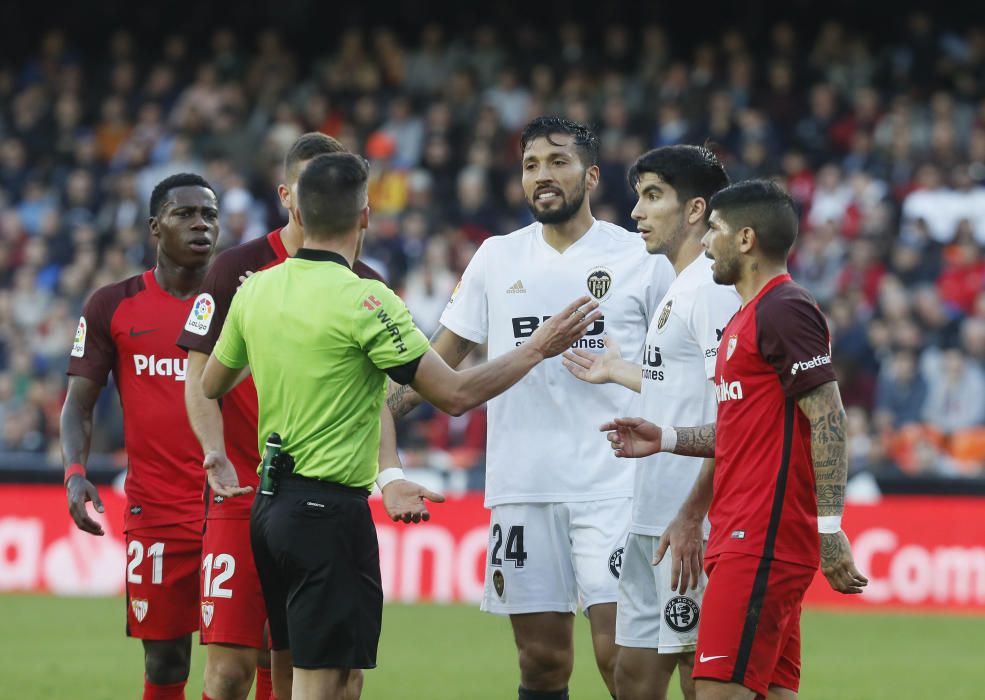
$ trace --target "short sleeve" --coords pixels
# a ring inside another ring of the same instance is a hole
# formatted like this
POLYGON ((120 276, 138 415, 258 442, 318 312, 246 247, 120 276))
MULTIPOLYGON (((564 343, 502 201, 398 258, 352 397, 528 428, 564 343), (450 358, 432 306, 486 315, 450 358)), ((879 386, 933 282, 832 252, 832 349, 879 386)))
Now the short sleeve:
POLYGON ((457 335, 467 340, 480 344, 486 341, 488 333, 488 300, 486 290, 486 269, 490 246, 488 241, 482 244, 469 263, 461 280, 456 287, 440 319, 441 324, 457 335))
POLYGON ((111 288, 103 288, 94 293, 86 303, 78 325, 70 355, 67 374, 85 377, 101 385, 105 385, 109 374, 115 366, 117 357, 116 345, 112 338, 111 325, 112 319, 119 302, 111 292, 111 288))
POLYGON ((249 364, 246 344, 243 333, 242 322, 242 310, 244 303, 242 294, 236 294, 233 298, 224 322, 220 327, 221 333, 213 351, 216 358, 225 366, 234 369, 239 369, 249 364))
POLYGON ((715 284, 706 284, 698 288, 697 295, 692 307, 691 320, 691 330, 700 347, 704 359, 705 373, 708 379, 714 379, 718 351, 724 329, 739 308, 741 300, 734 287, 715 284))
POLYGON ((797 397, 823 384, 837 380, 831 360, 830 339, 826 322, 819 308, 809 298, 786 295, 775 299, 763 298, 757 307, 757 342, 761 356, 776 370, 786 397, 797 397))
POLYGON ((676 276, 673 266, 663 254, 655 255, 647 254, 648 258, 647 263, 644 267, 644 273, 645 277, 643 281, 645 310, 645 315, 648 326, 659 312, 658 306, 673 282, 676 276))
POLYGON ((364 291, 357 299, 353 327, 357 342, 377 368, 384 370, 407 364, 423 356, 429 347, 429 341, 414 323, 410 313, 400 298, 383 284, 375 281, 364 285, 364 291))

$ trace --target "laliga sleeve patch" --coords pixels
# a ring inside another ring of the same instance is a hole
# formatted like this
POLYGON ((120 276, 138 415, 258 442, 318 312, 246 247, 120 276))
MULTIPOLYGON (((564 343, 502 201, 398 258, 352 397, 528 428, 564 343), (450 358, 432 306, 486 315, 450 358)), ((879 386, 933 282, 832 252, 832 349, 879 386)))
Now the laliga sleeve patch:
MULTIPOLYGON (((451 306, 454 302, 459 292, 462 285, 462 280, 460 279, 454 288, 451 295, 449 300, 447 306, 451 306)), ((522 283, 521 286, 522 289, 522 283)))
POLYGON ((80 319, 78 327, 75 335, 72 349, 70 353, 72 357, 82 358, 84 356, 87 327, 87 323, 85 318, 83 315, 80 319))
POLYGON ((188 318, 184 327, 185 330, 199 335, 204 336, 208 333, 215 310, 215 303, 213 297, 207 293, 201 293, 195 300, 188 318))

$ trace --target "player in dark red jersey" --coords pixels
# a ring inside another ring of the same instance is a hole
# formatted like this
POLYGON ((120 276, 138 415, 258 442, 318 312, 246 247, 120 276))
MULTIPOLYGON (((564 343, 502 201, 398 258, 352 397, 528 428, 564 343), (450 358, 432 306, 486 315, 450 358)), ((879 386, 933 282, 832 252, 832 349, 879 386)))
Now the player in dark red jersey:
POLYGON ((157 242, 157 266, 145 273, 98 289, 85 305, 71 353, 68 391, 61 415, 61 437, 69 510, 79 529, 100 536, 103 528, 87 514, 86 503, 91 501, 98 512, 104 511, 97 490, 85 476, 84 465, 89 453, 93 406, 112 371, 123 408, 128 469, 125 485, 128 509, 125 524, 128 557, 127 576, 127 635, 142 639, 145 655, 145 699, 182 699, 189 671, 192 632, 198 627, 198 588, 202 535, 204 474, 201 467, 202 452, 182 407, 188 357, 173 342, 185 322, 203 279, 218 236, 218 208, 214 189, 199 175, 181 174, 166 178, 154 188, 150 201, 150 229, 157 242))
MULTIPOLYGON (((831 587, 842 593, 860 593, 868 580, 856 570, 847 538, 840 528, 847 472, 844 412, 830 356, 830 340, 824 316, 809 293, 790 279, 785 262, 797 235, 797 217, 791 198, 771 181, 750 181, 732 185, 712 197, 708 232, 703 240, 716 283, 735 286, 744 303, 723 332, 716 365, 718 408, 716 424, 683 428, 658 427, 640 418, 621 418, 603 426, 618 457, 637 457, 661 451, 716 458, 707 463, 682 509, 662 537, 657 557, 701 529, 701 520, 710 507, 711 533, 704 559, 709 578, 700 619, 694 674, 698 699, 796 698, 800 674, 800 613, 802 600, 819 564, 831 587)), ((689 561, 674 561, 672 580, 682 592, 697 579, 702 564, 698 555, 689 561)))
MULTIPOLYGON (((201 389, 201 375, 220 334, 232 299, 243 275, 277 265, 296 252, 304 240, 296 209, 297 180, 309 161, 318 155, 346 150, 337 140, 317 132, 302 135, 286 153, 284 168, 285 182, 277 188, 282 203, 289 213, 288 224, 262 238, 239 245, 220 254, 211 266, 177 343, 188 351, 188 380, 186 384, 186 402, 189 418, 204 451, 204 463, 212 490, 207 501, 206 527, 202 555, 202 641, 209 645, 205 676, 205 696, 213 700, 239 700, 247 696, 257 667, 257 699, 266 700, 270 692, 269 658, 262 636, 266 613, 250 546, 250 514, 253 497, 226 498, 230 486, 257 487, 260 457, 257 446, 258 407, 256 389, 249 377, 224 396, 221 411, 217 401, 206 399, 201 389)), ((387 484, 384 495, 387 512, 396 519, 417 521, 428 516, 422 497, 439 497, 410 482, 398 479, 387 484)), ((399 466, 391 415, 385 410, 382 435, 381 470, 399 466)), ((351 673, 348 696, 358 698, 362 682, 362 673, 351 673)), ((371 268, 357 260, 353 269, 360 277, 381 279, 371 268)))

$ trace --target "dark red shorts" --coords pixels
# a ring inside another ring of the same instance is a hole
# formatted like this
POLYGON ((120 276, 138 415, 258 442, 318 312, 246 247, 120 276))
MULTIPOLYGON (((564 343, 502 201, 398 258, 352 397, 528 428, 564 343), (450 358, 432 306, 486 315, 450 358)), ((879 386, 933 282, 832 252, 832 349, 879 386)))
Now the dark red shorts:
POLYGON ((127 599, 127 636, 150 640, 167 640, 182 637, 198 629, 199 568, 202 543, 202 523, 199 521, 168 526, 137 529, 126 532, 127 554, 126 585, 127 599))
POLYGON ((201 561, 201 641, 206 644, 219 643, 261 648, 263 641, 263 630, 266 619, 266 611, 250 543, 250 519, 213 519, 206 522, 201 561))
POLYGON ((797 691, 800 677, 800 615, 803 598, 816 572, 815 568, 774 560, 767 560, 744 554, 724 553, 705 563, 709 578, 702 604, 693 677, 738 683, 765 697, 770 686, 775 685, 797 691))

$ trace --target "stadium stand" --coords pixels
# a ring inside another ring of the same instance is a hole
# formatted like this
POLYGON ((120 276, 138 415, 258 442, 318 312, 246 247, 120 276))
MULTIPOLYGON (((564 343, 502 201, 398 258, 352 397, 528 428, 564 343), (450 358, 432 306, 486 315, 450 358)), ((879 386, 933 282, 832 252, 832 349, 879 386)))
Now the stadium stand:
MULTIPOLYGON (((928 14, 912 13, 892 40, 832 19, 816 27, 776 21, 755 42, 733 27, 708 32, 691 46, 680 47, 666 25, 614 23, 592 29, 570 20, 551 27, 479 25, 462 34, 433 23, 408 36, 378 24, 344 31, 315 51, 299 52, 277 31, 215 28, 205 43, 174 33, 149 46, 129 30, 112 32, 99 52, 79 50, 64 30, 47 30, 20 59, 0 69, 0 463, 58 470, 57 431, 68 354, 82 304, 90 291, 152 264, 146 221, 149 192, 156 181, 176 171, 200 171, 220 190, 223 247, 264 234, 284 222, 275 191, 285 148, 302 132, 321 129, 371 160, 372 223, 364 255, 401 292, 422 328, 429 332, 478 243, 531 222, 519 185, 518 130, 533 115, 555 112, 596 125, 602 137, 602 186, 593 199, 595 216, 633 228, 626 169, 645 148, 679 142, 712 143, 735 180, 769 175, 784 183, 801 208, 802 225, 792 273, 815 294, 831 321, 836 367, 850 415, 851 472, 886 477, 982 477, 985 466, 985 26, 938 27, 928 14)), ((483 410, 452 419, 422 407, 400 428, 407 464, 462 472, 461 485, 481 486, 485 424, 483 410)), ((98 410, 93 449, 121 467, 122 426, 114 395, 106 391, 98 410)))

